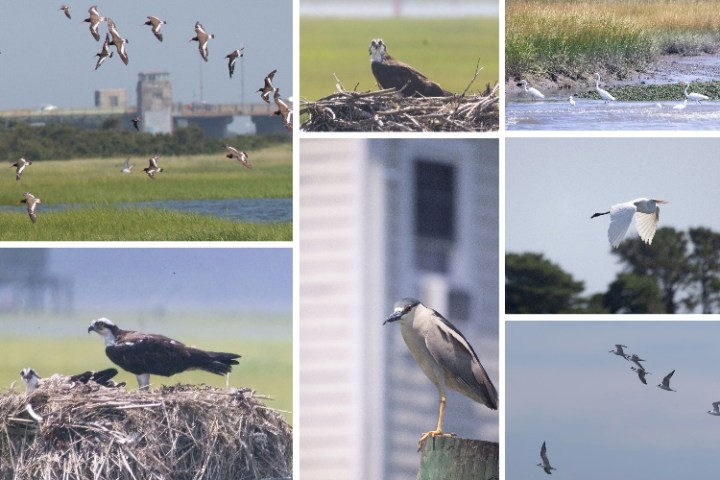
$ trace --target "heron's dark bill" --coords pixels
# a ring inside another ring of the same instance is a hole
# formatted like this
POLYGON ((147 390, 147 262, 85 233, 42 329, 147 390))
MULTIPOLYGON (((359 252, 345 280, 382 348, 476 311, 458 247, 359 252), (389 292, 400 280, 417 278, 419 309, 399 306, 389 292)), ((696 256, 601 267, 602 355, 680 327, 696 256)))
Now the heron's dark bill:
POLYGON ((403 312, 402 311, 399 311, 395 312, 383 322, 383 325, 400 320, 403 316, 403 312))

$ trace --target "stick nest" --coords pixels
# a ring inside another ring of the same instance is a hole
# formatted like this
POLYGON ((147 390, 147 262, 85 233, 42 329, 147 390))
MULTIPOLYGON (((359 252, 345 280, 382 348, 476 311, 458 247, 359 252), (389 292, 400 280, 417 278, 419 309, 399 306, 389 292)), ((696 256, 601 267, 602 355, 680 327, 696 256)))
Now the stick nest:
POLYGON ((292 475, 292 430, 279 413, 269 408, 249 389, 219 389, 207 386, 176 385, 152 391, 113 389, 92 385, 69 386, 50 377, 31 395, 10 391, 0 394, 0 480, 26 479, 30 480, 71 479, 135 479, 289 479, 292 475), (29 403, 34 415, 26 410, 29 403))
POLYGON ((346 91, 338 84, 336 93, 314 102, 301 102, 301 116, 308 118, 301 126, 302 130, 312 132, 457 132, 496 131, 499 125, 499 105, 497 93, 497 84, 492 90, 488 84, 484 92, 473 95, 459 95, 444 97, 403 97, 394 88, 364 93, 346 91))

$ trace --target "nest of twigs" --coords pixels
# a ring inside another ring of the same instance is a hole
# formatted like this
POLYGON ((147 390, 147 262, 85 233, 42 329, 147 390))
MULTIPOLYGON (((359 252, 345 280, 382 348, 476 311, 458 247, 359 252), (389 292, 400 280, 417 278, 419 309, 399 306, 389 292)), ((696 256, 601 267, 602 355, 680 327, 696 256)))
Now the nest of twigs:
POLYGON ((301 103, 301 116, 306 119, 300 128, 305 131, 316 132, 324 131, 347 132, 461 132, 496 131, 499 126, 499 117, 498 86, 491 88, 488 84, 485 91, 472 95, 463 94, 444 97, 405 97, 393 88, 363 93, 346 91, 339 87, 337 92, 314 102, 306 101, 301 103))
POLYGON ((69 388, 64 384, 45 381, 44 385, 30 395, 10 391, 0 395, 0 480, 98 479, 131 480, 152 479, 288 479, 292 477, 292 429, 277 412, 269 408, 249 389, 219 389, 214 387, 177 385, 153 391, 114 389, 93 385, 82 385, 69 388))

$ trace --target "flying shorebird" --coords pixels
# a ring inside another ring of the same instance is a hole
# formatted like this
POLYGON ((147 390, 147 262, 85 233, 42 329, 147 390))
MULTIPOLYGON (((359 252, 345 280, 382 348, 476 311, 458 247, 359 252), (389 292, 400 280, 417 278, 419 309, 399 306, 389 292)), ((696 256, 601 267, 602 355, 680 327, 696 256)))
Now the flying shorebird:
POLYGON ((533 87, 528 88, 528 84, 527 80, 522 79, 521 82, 523 85, 524 91, 530 96, 532 101, 535 101, 535 99, 543 99, 546 97, 540 91, 533 87))
POLYGON ((160 30, 163 25, 167 24, 167 22, 158 18, 154 16, 147 16, 148 20, 143 24, 151 26, 151 31, 159 41, 163 42, 163 35, 160 30))
POLYGON ((21 158, 15 163, 11 164, 11 168, 14 167, 16 168, 16 181, 19 181, 21 178, 25 169, 28 167, 26 166, 32 165, 32 162, 27 160, 23 158, 21 158))
POLYGON ((626 358, 630 361, 636 364, 639 368, 644 369, 644 366, 640 363, 638 363, 646 360, 640 358, 638 355, 634 354, 633 354, 628 358, 626 358))
POLYGON ((647 371, 643 368, 636 368, 632 366, 631 365, 631 370, 635 371, 638 375, 638 377, 643 384, 647 385, 647 383, 645 377, 647 375, 652 373, 647 371))
POLYGON ((214 34, 208 34, 198 20, 195 25, 195 29, 196 35, 188 41, 197 41, 200 54, 204 61, 207 62, 209 53, 208 48, 208 41, 215 38, 214 34))
POLYGON ((82 21, 90 23, 89 29, 96 41, 100 41, 99 25, 101 22, 106 20, 106 18, 99 15, 96 5, 90 7, 88 11, 90 16, 82 21))
MULTIPOLYGON (((110 388, 117 388, 125 386, 125 382, 117 383, 111 379, 117 375, 118 371, 113 368, 107 369, 95 372, 89 371, 70 376, 60 375, 56 374, 52 376, 47 380, 56 379, 61 379, 67 388, 71 388, 78 384, 87 384, 91 382, 110 388)), ((20 373, 21 378, 25 386, 27 395, 31 393, 38 388, 42 386, 41 378, 33 368, 23 368, 20 373)))
POLYGON ((706 412, 709 414, 716 416, 720 416, 720 401, 717 401, 712 403, 712 405, 713 409, 706 412))
POLYGON ((24 198, 19 202, 27 204, 27 209, 28 215, 33 224, 37 219, 37 206, 42 203, 41 199, 36 197, 28 192, 24 192, 24 198))
POLYGON ((601 98, 602 99, 607 103, 611 101, 615 101, 616 99, 610 93, 603 89, 599 87, 600 75, 599 73, 595 73, 596 79, 596 90, 601 98))
POLYGON ((540 452, 542 463, 538 463, 537 466, 543 468, 544 472, 551 475, 551 471, 556 469, 550 465, 547 455, 546 443, 543 441, 540 452))
POLYGON ((670 387, 670 380, 673 375, 675 371, 676 370, 673 370, 667 375, 663 378, 662 383, 657 385, 660 388, 664 390, 676 392, 672 389, 670 387))
POLYGON ((107 318, 100 318, 91 322, 87 332, 95 332, 103 338, 105 345, 105 353, 111 361, 125 370, 136 375, 140 388, 148 388, 150 375, 169 376, 189 370, 197 369, 220 375, 229 374, 233 365, 237 365, 240 355, 231 353, 207 351, 187 346, 180 342, 161 335, 121 329, 107 318))
POLYGON ((284 126, 288 131, 292 132, 292 111, 286 103, 282 99, 279 92, 279 88, 275 88, 275 92, 273 97, 278 109, 277 111, 273 112, 273 116, 274 115, 280 116, 284 126))
POLYGON ((129 158, 126 158, 124 162, 122 167, 121 172, 125 174, 129 174, 133 172, 132 171, 134 164, 130 164, 130 162, 129 158))
POLYGON ((140 131, 139 125, 141 122, 141 117, 139 116, 137 116, 132 119, 131 120, 132 123, 134 127, 137 131, 140 131))
POLYGON ((693 101, 697 104, 701 104, 701 101, 705 100, 709 100, 708 96, 694 92, 688 93, 689 84, 685 81, 681 81, 680 83, 685 85, 684 94, 686 98, 693 101))
POLYGON ((277 70, 275 69, 266 76, 264 80, 264 86, 258 89, 257 92, 261 92, 261 97, 266 103, 270 103, 269 96, 271 92, 274 92, 274 87, 272 81, 277 70))
POLYGON ((108 34, 106 34, 106 37, 103 43, 101 51, 95 55, 98 59, 96 64, 95 69, 96 70, 104 63, 107 58, 112 58, 113 54, 109 49, 109 45, 110 39, 108 34))
POLYGON ((240 48, 233 51, 224 58, 228 58, 228 65, 229 75, 231 79, 234 73, 235 65, 237 58, 243 57, 244 46, 240 48))
POLYGON ((70 8, 70 6, 66 5, 62 5, 60 8, 60 10, 62 10, 67 18, 70 19, 71 19, 70 8))
POLYGON ((639 198, 628 202, 622 203, 611 206, 611 210, 607 212, 595 213, 590 217, 593 218, 603 215, 610 214, 611 220, 608 230, 608 239, 613 248, 617 248, 623 239, 634 216, 637 231, 642 241, 650 245, 655 235, 659 216, 659 204, 665 204, 669 202, 657 199, 639 198))
POLYGON ((614 350, 610 350, 609 353, 612 353, 616 355, 621 356, 627 360, 629 359, 629 355, 625 354, 623 350, 623 348, 628 348, 627 346, 620 344, 615 344, 615 348, 614 350))
POLYGON ((231 159, 235 158, 244 166, 249 169, 253 168, 250 163, 248 155, 244 151, 240 151, 234 147, 227 145, 223 145, 227 150, 226 157, 231 159))
POLYGON ((143 169, 146 173, 150 179, 154 179, 155 174, 164 171, 164 169, 158 166, 157 161, 160 157, 156 155, 149 159, 149 166, 143 169))
POLYGON ((130 41, 126 39, 121 37, 118 31, 115 23, 112 19, 108 18, 107 23, 108 31, 113 40, 108 44, 116 47, 118 54, 126 66, 128 63, 128 57, 125 46, 130 41))

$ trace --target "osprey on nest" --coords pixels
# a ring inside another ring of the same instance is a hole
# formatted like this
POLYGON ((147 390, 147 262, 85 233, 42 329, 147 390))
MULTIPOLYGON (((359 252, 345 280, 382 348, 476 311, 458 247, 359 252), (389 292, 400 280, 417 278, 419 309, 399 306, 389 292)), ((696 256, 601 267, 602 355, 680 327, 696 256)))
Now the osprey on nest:
POLYGON ((88 329, 88 333, 94 331, 104 338, 106 354, 111 361, 125 370, 136 375, 140 388, 148 388, 150 374, 169 376, 189 370, 198 369, 221 375, 228 374, 231 370, 233 365, 237 365, 240 355, 232 353, 210 352, 187 346, 180 342, 161 335, 127 330, 122 330, 107 318, 100 318, 92 322, 88 329))
MULTIPOLYGON (((54 375, 49 379, 60 378, 67 386, 71 387, 79 383, 83 384, 87 384, 91 381, 108 388, 117 388, 125 386, 125 382, 117 383, 111 379, 117 375, 118 371, 113 368, 107 369, 95 372, 87 371, 76 375, 70 376, 54 375)), ((42 378, 36 372, 33 368, 24 368, 20 373, 22 379, 26 387, 26 393, 30 393, 40 386, 42 378)))
POLYGON ((372 72, 380 88, 394 88, 406 96, 417 96, 432 97, 449 96, 453 94, 445 90, 438 84, 429 79, 413 67, 394 59, 387 53, 387 49, 382 39, 372 39, 369 49, 372 72))

